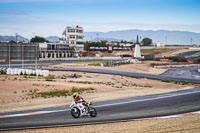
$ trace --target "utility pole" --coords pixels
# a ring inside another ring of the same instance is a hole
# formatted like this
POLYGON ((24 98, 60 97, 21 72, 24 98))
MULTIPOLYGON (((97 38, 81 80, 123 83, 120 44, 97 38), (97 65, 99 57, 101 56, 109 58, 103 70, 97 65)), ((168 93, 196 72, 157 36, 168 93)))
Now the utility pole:
POLYGON ((99 33, 96 33, 97 37, 97 42, 99 42, 99 33))
POLYGON ((167 39, 168 39, 166 35, 166 46, 167 44, 167 39))
POLYGON ((16 43, 18 43, 18 33, 15 33, 16 37, 16 43))
POLYGON ((35 32, 31 33, 33 34, 33 38, 34 38, 36 33, 35 32))
POLYGON ((10 43, 9 46, 9 69, 10 67, 10 58, 11 60, 10 53, 10 43))
POLYGON ((37 71, 37 62, 38 54, 37 49, 38 51, 37 47, 38 49, 37 45, 35 45, 36 47, 35 48, 36 52, 35 50, 36 56, 35 68, 37 71))
POLYGON ((193 44, 193 40, 191 36, 191 45, 193 45, 192 42, 193 44))
POLYGON ((24 46, 22 45, 21 44, 22 48, 22 69, 24 69, 24 46))

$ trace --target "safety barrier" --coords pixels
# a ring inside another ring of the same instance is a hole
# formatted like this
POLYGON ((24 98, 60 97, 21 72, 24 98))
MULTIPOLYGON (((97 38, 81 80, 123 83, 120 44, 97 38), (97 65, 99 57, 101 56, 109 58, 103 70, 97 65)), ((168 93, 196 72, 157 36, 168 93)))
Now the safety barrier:
POLYGON ((0 72, 1 71, 8 75, 24 75, 39 76, 49 76, 49 70, 45 70, 35 69, 37 70, 27 69, 13 68, 0 68, 0 72))

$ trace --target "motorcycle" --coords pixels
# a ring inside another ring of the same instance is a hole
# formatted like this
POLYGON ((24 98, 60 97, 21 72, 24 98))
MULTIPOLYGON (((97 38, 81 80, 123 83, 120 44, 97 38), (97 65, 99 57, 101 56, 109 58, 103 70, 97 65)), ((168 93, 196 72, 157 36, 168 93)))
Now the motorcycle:
POLYGON ((90 105, 92 105, 92 103, 90 102, 87 104, 90 106, 90 109, 89 109, 85 106, 81 103, 83 102, 77 103, 74 102, 74 100, 70 106, 71 110, 71 114, 74 118, 78 118, 83 116, 87 116, 96 117, 97 116, 97 112, 95 108, 91 107, 90 105))

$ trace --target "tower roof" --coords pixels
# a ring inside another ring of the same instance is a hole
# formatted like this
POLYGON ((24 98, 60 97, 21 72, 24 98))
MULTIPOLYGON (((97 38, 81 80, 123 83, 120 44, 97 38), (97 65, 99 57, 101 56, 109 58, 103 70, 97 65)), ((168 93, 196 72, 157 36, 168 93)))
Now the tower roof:
POLYGON ((136 44, 140 44, 139 41, 138 34, 137 37, 136 44))

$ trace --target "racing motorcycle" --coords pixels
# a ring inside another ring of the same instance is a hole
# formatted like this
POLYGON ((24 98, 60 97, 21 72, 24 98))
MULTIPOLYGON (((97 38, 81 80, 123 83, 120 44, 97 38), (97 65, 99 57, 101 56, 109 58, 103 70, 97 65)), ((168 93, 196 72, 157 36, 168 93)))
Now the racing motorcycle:
POLYGON ((83 116, 87 116, 96 117, 97 116, 97 112, 95 108, 91 107, 90 105, 92 105, 92 103, 90 102, 87 104, 90 106, 90 109, 89 109, 85 106, 81 103, 83 102, 75 103, 74 100, 70 106, 71 110, 71 114, 74 118, 78 118, 83 116))

